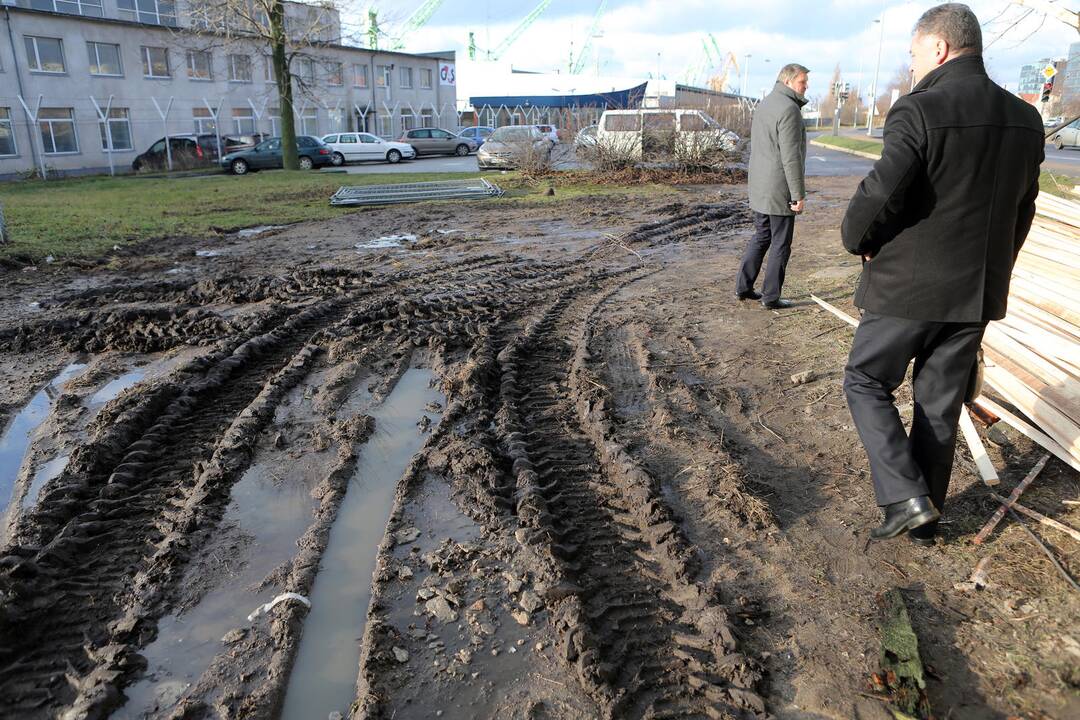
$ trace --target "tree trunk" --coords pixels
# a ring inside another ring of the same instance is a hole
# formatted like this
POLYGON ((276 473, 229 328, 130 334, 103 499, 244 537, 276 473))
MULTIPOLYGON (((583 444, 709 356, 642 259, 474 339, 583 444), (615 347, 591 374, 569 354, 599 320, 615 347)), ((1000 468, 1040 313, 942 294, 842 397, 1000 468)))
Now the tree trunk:
POLYGON ((291 72, 286 52, 285 13, 283 0, 274 0, 269 15, 272 57, 280 105, 281 139, 283 166, 286 170, 299 170, 296 140, 295 117, 293 110, 293 96, 291 72))

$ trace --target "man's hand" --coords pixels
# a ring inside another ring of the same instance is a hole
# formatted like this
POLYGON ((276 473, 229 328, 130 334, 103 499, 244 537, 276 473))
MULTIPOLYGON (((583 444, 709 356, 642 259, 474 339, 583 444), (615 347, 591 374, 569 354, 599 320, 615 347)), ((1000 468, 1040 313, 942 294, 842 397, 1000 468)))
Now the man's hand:
POLYGON ((790 206, 794 213, 800 214, 804 211, 805 203, 805 198, 799 200, 795 202, 791 202, 790 206))
POLYGON ((868 262, 872 260, 875 254, 871 253, 866 253, 862 255, 862 259, 866 262, 868 262))

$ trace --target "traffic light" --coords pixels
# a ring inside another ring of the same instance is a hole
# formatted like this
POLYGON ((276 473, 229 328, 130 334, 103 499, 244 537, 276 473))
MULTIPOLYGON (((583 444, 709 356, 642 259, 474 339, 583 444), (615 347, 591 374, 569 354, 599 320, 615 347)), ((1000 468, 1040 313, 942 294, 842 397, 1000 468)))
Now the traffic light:
POLYGON ((1040 102, 1044 103, 1049 102, 1053 87, 1053 78, 1043 84, 1040 100, 1040 102))

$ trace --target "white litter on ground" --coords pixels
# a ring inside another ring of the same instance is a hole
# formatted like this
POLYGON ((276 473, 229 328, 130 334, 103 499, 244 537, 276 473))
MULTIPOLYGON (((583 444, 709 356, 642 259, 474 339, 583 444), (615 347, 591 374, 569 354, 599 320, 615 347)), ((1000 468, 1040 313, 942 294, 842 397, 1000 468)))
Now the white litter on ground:
POLYGON ((411 243, 417 241, 417 236, 412 234, 404 234, 402 235, 391 235, 380 237, 364 243, 357 243, 354 247, 358 249, 380 249, 397 247, 401 247, 403 242, 411 243))
POLYGON ((269 602, 264 604, 247 616, 248 622, 253 622, 255 618, 262 614, 266 614, 277 605, 290 600, 294 600, 302 603, 310 609, 311 603, 306 597, 294 592, 286 592, 276 597, 269 602))
POLYGON ((194 254, 198 257, 205 257, 207 258, 219 256, 220 252, 216 250, 197 250, 194 254))

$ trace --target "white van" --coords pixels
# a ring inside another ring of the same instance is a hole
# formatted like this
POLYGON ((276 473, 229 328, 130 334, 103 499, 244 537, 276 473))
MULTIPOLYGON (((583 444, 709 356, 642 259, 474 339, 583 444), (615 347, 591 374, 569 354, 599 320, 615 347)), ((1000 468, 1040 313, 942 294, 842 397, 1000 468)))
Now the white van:
POLYGON ((596 133, 596 143, 629 149, 640 159, 643 155, 643 149, 648 150, 649 136, 662 136, 668 133, 675 133, 677 141, 687 146, 713 141, 722 149, 732 151, 736 149, 739 138, 737 134, 723 128, 707 114, 698 109, 676 109, 646 108, 634 110, 607 110, 602 114, 596 133))

